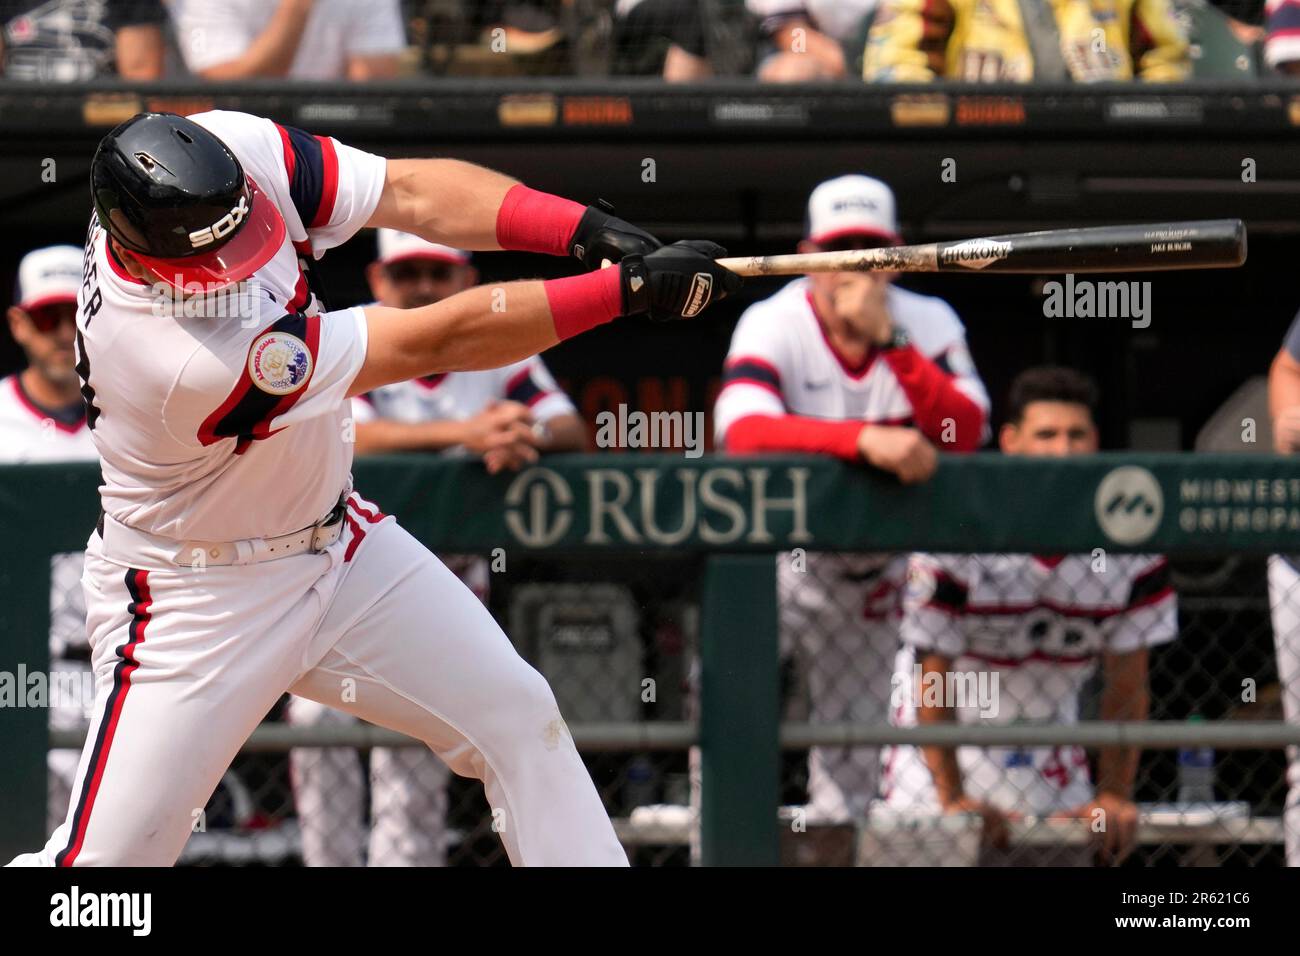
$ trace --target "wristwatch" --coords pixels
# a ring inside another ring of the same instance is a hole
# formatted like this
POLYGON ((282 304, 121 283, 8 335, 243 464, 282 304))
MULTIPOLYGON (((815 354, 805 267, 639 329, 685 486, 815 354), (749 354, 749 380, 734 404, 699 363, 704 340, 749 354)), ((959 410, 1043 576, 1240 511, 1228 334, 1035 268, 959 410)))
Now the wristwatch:
POLYGON ((879 346, 882 350, 901 348, 911 345, 910 338, 904 330, 896 324, 892 326, 891 337, 879 346))

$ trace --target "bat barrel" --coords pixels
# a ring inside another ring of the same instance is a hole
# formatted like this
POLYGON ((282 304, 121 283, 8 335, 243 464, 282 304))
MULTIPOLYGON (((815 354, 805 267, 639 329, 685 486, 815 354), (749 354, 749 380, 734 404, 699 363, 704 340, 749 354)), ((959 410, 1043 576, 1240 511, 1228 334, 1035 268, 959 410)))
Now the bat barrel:
POLYGON ((864 271, 998 273, 1040 274, 1047 273, 1114 273, 1237 267, 1246 259, 1246 229, 1241 220, 1229 219, 1052 230, 920 245, 826 252, 719 259, 719 265, 745 276, 792 275, 825 272, 864 271))
POLYGON ((1240 266, 1246 259, 1246 229, 1241 220, 1230 219, 1056 230, 938 243, 937 270, 948 272, 978 271, 1004 273, 1076 272, 1091 273, 1137 272, 1203 268, 1227 268, 1240 266))

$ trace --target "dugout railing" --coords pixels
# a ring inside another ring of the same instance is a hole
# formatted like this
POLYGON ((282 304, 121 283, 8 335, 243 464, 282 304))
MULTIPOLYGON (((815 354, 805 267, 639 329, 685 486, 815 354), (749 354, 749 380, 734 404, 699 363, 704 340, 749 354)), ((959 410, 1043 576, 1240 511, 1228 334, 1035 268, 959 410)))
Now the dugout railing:
MULTIPOLYGON (((1178 748, 1214 748, 1231 771, 1233 801, 1244 814, 1218 824, 1219 836, 1147 820, 1148 836, 1176 844, 1253 842, 1273 849, 1214 858, 1238 863, 1280 859, 1283 746, 1300 745, 1300 729, 1266 707, 1236 708, 1244 679, 1264 688, 1275 681, 1261 568, 1266 555, 1300 550, 1300 472, 1292 461, 1268 455, 1105 455, 1052 462, 986 454, 945 458, 932 482, 911 489, 867 470, 806 458, 605 454, 555 457, 518 475, 487 476, 478 464, 412 456, 358 461, 357 486, 436 552, 495 555, 520 587, 530 570, 582 561, 589 570, 629 561, 632 576, 654 577, 670 566, 700 611, 698 703, 659 719, 643 706, 632 720, 569 719, 583 754, 678 754, 698 743, 702 783, 699 842, 705 864, 772 864, 789 857, 790 833, 811 833, 777 812, 788 800, 791 757, 816 746, 919 744, 1139 746, 1147 751, 1162 793, 1175 793, 1178 748), (1152 699, 1179 699, 1174 707, 1155 706, 1148 722, 1112 722, 1086 718, 1071 726, 1031 724, 894 728, 883 722, 814 722, 788 708, 789 681, 779 644, 774 555, 796 549, 817 552, 1164 553, 1179 565, 1180 629, 1194 639, 1166 661, 1164 686, 1153 686, 1152 699), (1185 721, 1189 709, 1211 718, 1198 724, 1185 721)), ((97 471, 92 465, 0 466, 0 682, 0 780, 0 856, 36 846, 45 836, 46 753, 50 746, 75 746, 76 733, 49 732, 45 710, 24 704, 17 678, 49 670, 50 555, 80 549, 95 519, 97 471)), ((248 753, 283 753, 291 747, 393 743, 392 735, 364 726, 300 728, 266 723, 248 742, 248 753)), ((645 837, 622 810, 610 807, 630 845, 645 837)), ((1043 825, 1044 839, 1073 840, 1059 824, 1043 825)), ((683 828, 669 824, 665 842, 682 842, 683 828)), ((641 680, 618 693, 641 693, 641 680)))

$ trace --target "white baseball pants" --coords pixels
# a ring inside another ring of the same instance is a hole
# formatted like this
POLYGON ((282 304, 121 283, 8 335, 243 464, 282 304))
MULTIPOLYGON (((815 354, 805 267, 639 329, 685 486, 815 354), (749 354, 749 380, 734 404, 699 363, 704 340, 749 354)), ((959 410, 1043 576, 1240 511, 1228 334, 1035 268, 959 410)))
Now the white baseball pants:
POLYGON ((521 865, 626 865, 628 861, 543 677, 523 661, 482 604, 445 566, 391 519, 354 493, 349 499, 345 532, 328 550, 258 564, 197 568, 178 567, 153 558, 129 566, 106 557, 98 534, 89 541, 84 578, 97 703, 67 817, 40 852, 18 856, 11 865, 171 865, 176 861, 214 788, 242 744, 285 690, 424 740, 456 773, 481 779, 509 860, 521 865))

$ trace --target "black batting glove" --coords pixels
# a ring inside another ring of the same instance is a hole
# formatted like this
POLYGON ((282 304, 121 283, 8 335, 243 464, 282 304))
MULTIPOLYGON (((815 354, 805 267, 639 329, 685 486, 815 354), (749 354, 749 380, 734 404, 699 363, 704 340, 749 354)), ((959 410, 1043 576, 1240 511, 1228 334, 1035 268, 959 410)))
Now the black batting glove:
POLYGON ((680 241, 643 255, 635 254, 625 256, 620 264, 624 315, 647 314, 656 321, 694 318, 710 304, 738 291, 744 282, 740 276, 718 265, 714 260, 726 256, 725 248, 709 241, 680 241))
POLYGON ((588 270, 598 269, 607 262, 618 263, 626 256, 634 254, 645 255, 661 247, 662 243, 652 235, 624 220, 612 215, 612 208, 605 204, 603 208, 588 206, 570 241, 569 253, 582 261, 588 270))

